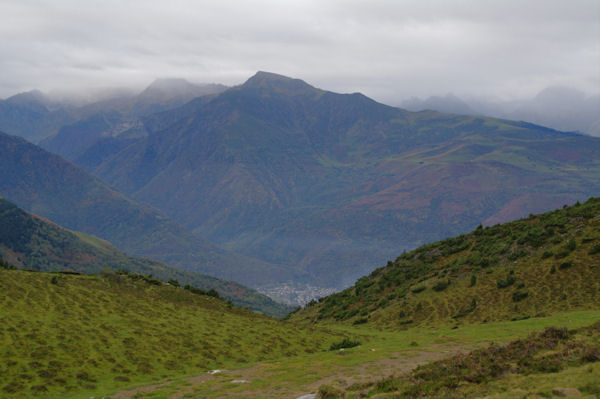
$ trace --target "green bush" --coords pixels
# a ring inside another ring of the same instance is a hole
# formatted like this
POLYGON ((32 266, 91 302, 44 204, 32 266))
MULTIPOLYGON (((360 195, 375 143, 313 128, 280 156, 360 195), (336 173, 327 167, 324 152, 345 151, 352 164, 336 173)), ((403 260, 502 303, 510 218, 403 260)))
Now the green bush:
POLYGON ((515 291, 514 293, 513 291, 512 298, 513 302, 519 302, 523 300, 528 297, 528 292, 526 291, 515 291))
POLYGON ((451 282, 449 278, 447 281, 440 281, 435 284, 432 288, 433 290, 437 292, 445 290, 450 284, 451 282))
POLYGON ((563 249, 562 249, 554 255, 556 259, 561 259, 569 255, 570 253, 571 252, 567 249, 565 248, 563 249))
POLYGON ((497 280, 497 288, 504 288, 508 287, 512 285, 516 282, 516 277, 515 279, 514 275, 510 275, 504 280, 500 280, 502 279, 497 280))
POLYGON ((559 269, 565 269, 570 268, 573 264, 573 262, 571 261, 567 261, 565 262, 564 262, 559 265, 559 269))
POLYGON ((425 290, 426 288, 426 286, 422 285, 423 286, 418 286, 414 288, 411 289, 411 292, 417 294, 415 293, 419 293, 425 290))
POLYGON ((476 283, 477 279, 475 275, 471 275, 470 283, 470 287, 472 287, 476 285, 476 283))
POLYGON ((360 341, 353 341, 345 337, 342 341, 338 342, 332 343, 329 349, 331 351, 342 349, 355 347, 360 345, 360 341))

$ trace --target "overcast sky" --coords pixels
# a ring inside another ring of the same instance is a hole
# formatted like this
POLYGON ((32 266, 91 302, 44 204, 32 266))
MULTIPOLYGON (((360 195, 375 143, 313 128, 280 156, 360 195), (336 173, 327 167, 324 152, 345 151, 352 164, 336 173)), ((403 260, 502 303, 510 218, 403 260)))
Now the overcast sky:
POLYGON ((141 87, 160 77, 182 77, 194 82, 216 82, 232 85, 241 83, 258 70, 265 70, 303 79, 317 87, 340 92, 360 92, 384 102, 393 103, 408 97, 436 95, 452 92, 460 96, 494 96, 507 99, 530 97, 549 85, 573 86, 590 94, 600 93, 600 0, 474 0, 470 1, 384 0, 314 0, 293 1, 173 0, 163 1, 141 0, 1 0, 0 5, 0 99, 28 89, 76 88, 125 85, 141 87))

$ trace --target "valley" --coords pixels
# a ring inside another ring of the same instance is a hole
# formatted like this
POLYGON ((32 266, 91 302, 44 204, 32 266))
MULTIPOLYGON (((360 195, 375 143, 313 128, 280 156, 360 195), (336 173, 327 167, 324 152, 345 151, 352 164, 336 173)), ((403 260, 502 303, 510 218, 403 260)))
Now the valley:
POLYGON ((600 199, 592 198, 584 203, 492 227, 480 227, 469 234, 432 243, 402 255, 345 290, 310 303, 280 321, 242 309, 208 294, 127 273, 105 270, 96 275, 11 270, 7 261, 0 265, 1 306, 0 355, 6 361, 1 373, 9 379, 0 388, 7 398, 37 397, 50 398, 110 397, 115 398, 257 398, 295 398, 313 394, 320 398, 369 397, 435 397, 442 392, 453 398, 480 396, 505 397, 552 397, 557 389, 576 390, 587 398, 599 394, 600 335, 599 326, 600 199), (426 380, 450 367, 454 374, 447 379, 426 380), (501 367, 502 373, 488 373, 489 367, 501 367), (444 265, 452 266, 444 275, 444 265), (508 365, 518 361, 518 369, 508 365))
POLYGON ((173 0, 145 1, 1 0, 0 5, 0 297, 0 399, 600 399, 600 4, 597 0, 379 1, 173 0))

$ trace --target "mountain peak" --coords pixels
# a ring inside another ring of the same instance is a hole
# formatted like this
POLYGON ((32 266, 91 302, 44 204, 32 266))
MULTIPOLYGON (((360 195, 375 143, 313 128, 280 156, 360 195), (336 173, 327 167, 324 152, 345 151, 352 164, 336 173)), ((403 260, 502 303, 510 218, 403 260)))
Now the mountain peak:
POLYGON ((245 88, 254 88, 275 89, 280 91, 293 92, 311 92, 316 90, 314 87, 301 80, 274 73, 262 71, 259 71, 241 86, 245 88))
POLYGON ((153 101, 157 102, 164 101, 177 97, 184 97, 188 100, 192 98, 210 94, 217 94, 227 89, 226 86, 219 84, 197 84, 191 83, 185 79, 181 78, 160 78, 155 80, 143 91, 138 95, 138 99, 144 101, 153 101))
POLYGON ((25 92, 14 95, 6 100, 7 102, 18 105, 28 105, 35 104, 46 105, 48 102, 47 96, 40 91, 36 89, 29 91, 25 92))

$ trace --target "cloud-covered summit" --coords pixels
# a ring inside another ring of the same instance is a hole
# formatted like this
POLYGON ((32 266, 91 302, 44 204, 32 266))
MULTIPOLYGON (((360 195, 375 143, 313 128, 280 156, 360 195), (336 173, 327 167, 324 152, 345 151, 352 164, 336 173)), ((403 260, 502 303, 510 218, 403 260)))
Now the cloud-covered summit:
POLYGON ((55 88, 86 89, 90 87, 129 85, 141 89, 156 77, 165 76, 183 77, 193 82, 215 82, 233 85, 241 83, 256 70, 270 70, 312 82, 319 87, 340 92, 362 92, 388 104, 412 96, 426 97, 452 91, 459 96, 476 95, 511 97, 532 96, 547 86, 571 86, 592 94, 600 92, 600 3, 594 0, 531 0, 525 3, 515 0, 477 2, 432 0, 428 1, 294 1, 260 0, 249 2, 227 0, 195 2, 184 0, 166 2, 135 0, 124 2, 113 0, 89 3, 72 0, 5 0, 0 5, 3 22, 0 28, 0 98, 35 88, 45 91, 55 88))

